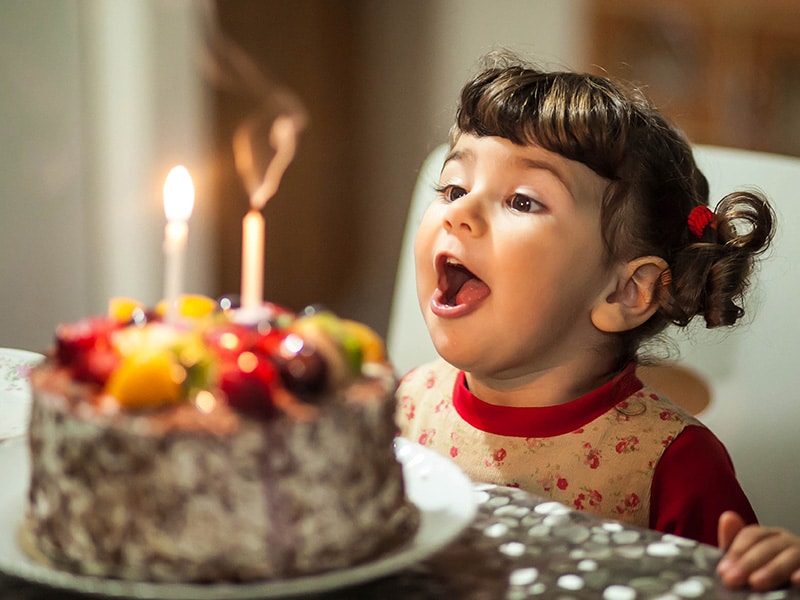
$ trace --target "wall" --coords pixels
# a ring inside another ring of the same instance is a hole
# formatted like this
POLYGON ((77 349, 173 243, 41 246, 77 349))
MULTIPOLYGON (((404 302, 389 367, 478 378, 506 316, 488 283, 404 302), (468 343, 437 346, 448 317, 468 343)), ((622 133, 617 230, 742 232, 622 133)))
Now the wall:
POLYGON ((0 159, 0 250, 0 345, 38 350, 48 341, 55 314, 75 314, 85 304, 87 282, 83 195, 83 157, 81 151, 78 16, 74 6, 64 3, 46 6, 42 3, 11 2, 0 5, 0 76, 5 83, 0 89, 0 143, 3 149, 0 159))
POLYGON ((206 112, 205 94, 194 63, 200 4, 182 0, 168 2, 111 0, 56 1, 14 0, 0 3, 0 137, 3 148, 0 178, 0 345, 42 351, 49 345, 55 324, 105 310, 109 296, 128 295, 152 304, 160 298, 162 282, 161 242, 164 223, 161 190, 165 175, 174 164, 183 163, 193 172, 198 193, 190 230, 187 278, 200 292, 209 288, 213 250, 208 243, 209 213, 203 164, 206 112))

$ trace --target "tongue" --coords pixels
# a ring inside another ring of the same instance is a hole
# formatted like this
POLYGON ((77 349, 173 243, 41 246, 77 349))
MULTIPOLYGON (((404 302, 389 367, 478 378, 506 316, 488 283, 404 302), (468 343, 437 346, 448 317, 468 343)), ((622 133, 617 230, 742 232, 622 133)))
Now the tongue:
POLYGON ((457 305, 474 303, 483 299, 489 295, 489 289, 484 282, 479 279, 473 277, 465 281, 461 286, 455 296, 455 304, 457 305))

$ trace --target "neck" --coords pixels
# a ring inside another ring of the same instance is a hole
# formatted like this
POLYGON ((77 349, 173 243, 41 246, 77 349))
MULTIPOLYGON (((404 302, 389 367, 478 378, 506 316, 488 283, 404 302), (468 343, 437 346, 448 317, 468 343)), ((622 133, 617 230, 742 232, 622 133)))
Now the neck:
POLYGON ((501 406, 520 407, 541 407, 565 404, 582 396, 599 387, 611 379, 616 373, 610 364, 600 364, 596 361, 579 361, 575 363, 561 364, 518 375, 510 374, 483 374, 471 372, 466 372, 466 378, 470 391, 484 402, 501 406))

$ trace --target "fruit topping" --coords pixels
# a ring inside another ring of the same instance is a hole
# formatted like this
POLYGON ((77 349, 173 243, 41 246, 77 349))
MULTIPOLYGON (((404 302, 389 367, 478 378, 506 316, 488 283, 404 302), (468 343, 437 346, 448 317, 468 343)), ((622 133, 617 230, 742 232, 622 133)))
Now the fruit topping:
POLYGON ((341 320, 342 327, 349 331, 357 339, 361 349, 362 359, 364 363, 381 363, 387 361, 385 346, 381 337, 371 328, 363 323, 351 320, 341 320))
POLYGON ((182 397, 181 385, 186 378, 186 371, 177 361, 174 353, 164 347, 138 351, 124 358, 118 367, 110 376, 104 390, 109 395, 114 397, 122 406, 133 409, 150 408, 180 401, 182 397))
POLYGON ((70 371, 74 379, 99 385, 105 398, 114 397, 126 409, 147 409, 182 401, 192 402, 201 395, 223 399, 238 410, 263 418, 278 410, 307 416, 326 391, 337 389, 360 376, 365 363, 386 362, 385 347, 376 332, 361 323, 341 319, 322 307, 309 308, 300 317, 278 305, 265 303, 253 321, 237 321, 238 309, 223 309, 217 301, 201 296, 182 296, 179 302, 180 319, 175 323, 166 323, 135 300, 120 297, 110 300, 108 316, 89 318, 57 328, 55 360, 70 371))
POLYGON ((119 357, 112 345, 111 340, 112 333, 119 328, 119 323, 115 320, 108 317, 88 317, 77 322, 59 325, 56 330, 56 342, 55 355, 60 364, 70 367, 73 371, 73 377, 79 381, 103 384, 111 372, 119 362, 119 357))
POLYGON ((146 310, 143 304, 136 300, 125 297, 114 297, 109 301, 108 312, 108 316, 121 324, 125 324, 134 321, 142 321, 142 316, 146 314, 146 310))
POLYGON ((361 352, 356 338, 352 335, 348 334, 335 317, 330 312, 318 312, 300 317, 290 325, 289 331, 298 335, 316 348, 321 354, 327 364, 328 374, 328 384, 330 388, 336 388, 344 384, 360 371, 361 361, 361 352))
POLYGON ((290 333, 281 338, 269 353, 270 358, 278 369, 283 383, 287 389, 303 396, 320 393, 325 390, 327 379, 327 366, 324 358, 314 345, 295 333, 290 333))
POLYGON ((209 327, 204 336, 206 343, 211 351, 223 358, 231 358, 235 359, 240 353, 251 350, 256 347, 259 341, 259 336, 258 331, 250 327, 235 323, 223 322, 223 323, 209 327))
POLYGON ((245 351, 236 356, 234 361, 232 356, 225 358, 219 366, 219 387, 225 395, 230 405, 253 416, 267 416, 273 412, 272 395, 271 391, 278 377, 275 366, 265 357, 250 351, 245 351))
MULTIPOLYGON (((215 312, 219 306, 216 300, 203 295, 181 295, 177 301, 177 313, 180 317, 194 319, 206 317, 215 312)), ((167 304, 166 300, 162 300, 156 307, 156 313, 162 318, 167 314, 167 304)))

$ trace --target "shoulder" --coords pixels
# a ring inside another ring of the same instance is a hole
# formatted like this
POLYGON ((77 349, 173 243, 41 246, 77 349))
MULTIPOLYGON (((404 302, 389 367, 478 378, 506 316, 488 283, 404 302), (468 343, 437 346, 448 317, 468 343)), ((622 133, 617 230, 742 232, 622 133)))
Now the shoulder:
POLYGON ((695 421, 685 428, 681 435, 674 440, 665 453, 664 459, 679 462, 689 459, 697 461, 701 464, 717 468, 724 467, 733 472, 733 463, 727 450, 723 444, 714 434, 711 430, 695 421))
POLYGON ((641 385, 619 402, 606 415, 606 419, 618 430, 629 429, 644 439, 649 439, 657 443, 658 451, 653 464, 658 461, 665 451, 682 432, 687 426, 694 425, 702 426, 696 419, 666 397, 661 395, 649 387, 641 385))
POLYGON ((661 421, 670 421, 679 422, 685 425, 697 425, 703 427, 700 421, 668 397, 659 393, 652 388, 645 384, 634 396, 644 399, 655 412, 661 421))
POLYGON ((728 451, 719 439, 708 429, 694 420, 668 445, 655 470, 651 492, 651 526, 655 529, 688 537, 716 546, 716 531, 718 518, 725 510, 735 510, 749 522, 755 522, 756 518, 752 508, 736 477, 734 467, 728 451))

